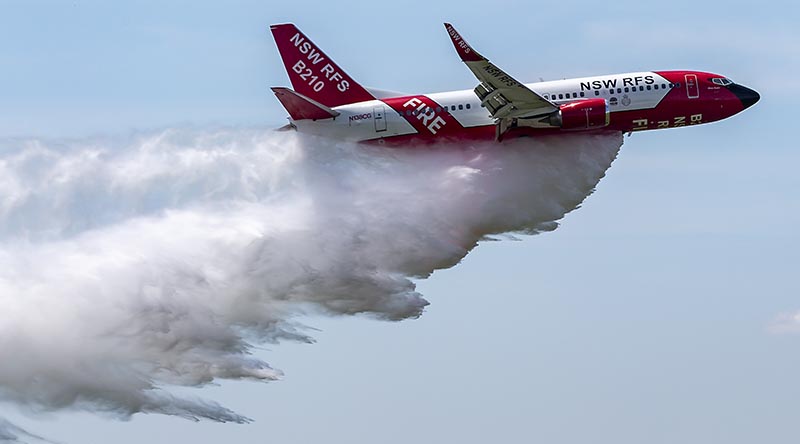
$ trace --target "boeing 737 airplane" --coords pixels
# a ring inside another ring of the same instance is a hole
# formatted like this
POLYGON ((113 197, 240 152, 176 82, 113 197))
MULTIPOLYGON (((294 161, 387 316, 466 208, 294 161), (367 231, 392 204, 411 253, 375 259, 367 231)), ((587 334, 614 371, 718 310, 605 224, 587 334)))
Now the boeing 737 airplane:
POLYGON ((475 89, 439 93, 400 95, 363 87, 347 74, 292 24, 272 25, 271 29, 294 90, 278 86, 272 89, 289 114, 289 127, 300 131, 344 140, 413 143, 446 140, 493 140, 567 132, 608 130, 626 132, 697 125, 725 119, 755 104, 760 98, 759 94, 720 75, 697 71, 649 71, 523 84, 507 74, 473 49, 449 23, 445 27, 460 58, 475 75, 479 83, 475 89))

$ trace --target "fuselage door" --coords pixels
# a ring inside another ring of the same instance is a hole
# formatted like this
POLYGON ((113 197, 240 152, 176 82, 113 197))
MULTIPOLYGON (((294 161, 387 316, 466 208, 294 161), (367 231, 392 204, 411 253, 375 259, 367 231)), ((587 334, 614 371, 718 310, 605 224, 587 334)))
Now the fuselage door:
POLYGON ((375 129, 376 133, 377 132, 387 131, 387 125, 385 113, 385 108, 382 104, 373 108, 373 114, 375 129))
POLYGON ((699 88, 696 74, 685 74, 685 80, 687 91, 687 95, 689 99, 694 99, 699 97, 699 88))

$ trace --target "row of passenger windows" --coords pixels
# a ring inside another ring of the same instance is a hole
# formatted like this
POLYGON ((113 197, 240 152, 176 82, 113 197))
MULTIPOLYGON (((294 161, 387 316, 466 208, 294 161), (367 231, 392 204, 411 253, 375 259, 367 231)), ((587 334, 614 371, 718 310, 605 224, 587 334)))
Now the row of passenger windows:
MULTIPOLYGON (((557 100, 561 100, 581 97, 585 97, 585 92, 581 91, 580 93, 576 92, 569 93, 549 94, 544 94, 544 99, 557 100)), ((681 87, 681 83, 670 83, 668 84, 662 84, 639 86, 637 91, 653 90, 681 87)), ((434 109, 435 113, 468 109, 471 109, 471 105, 469 103, 446 106, 442 107, 438 106, 434 109)), ((636 92, 638 87, 613 88, 608 89, 609 94, 621 93, 636 92)), ((417 115, 420 112, 417 110, 405 110, 405 116, 417 115)), ((600 96, 600 90, 595 90, 593 95, 600 96)), ((425 113, 429 112, 432 108, 425 108, 425 113)), ((402 117, 404 114, 402 111, 397 113, 402 117)))
MULTIPOLYGON (((442 107, 438 106, 434 108, 425 108, 424 110, 426 114, 433 110, 437 113, 444 111, 454 111, 458 110, 471 109, 471 104, 467 103, 468 104, 463 104, 446 106, 442 107)), ((406 110, 404 114, 402 111, 397 113, 401 116, 406 115, 406 116, 417 115, 421 111, 414 109, 416 110, 406 110)))
MULTIPOLYGON (((548 94, 543 95, 545 99, 555 100, 559 100, 582 97, 585 97, 585 93, 582 90, 580 93, 574 92, 570 93, 548 94)), ((638 91, 654 90, 680 87, 681 83, 670 83, 668 84, 661 84, 641 86, 638 87, 638 91)), ((637 91, 637 87, 633 86, 634 87, 615 88, 617 89, 612 88, 608 89, 608 94, 635 92, 637 91)), ((598 96, 600 95, 600 90, 595 90, 593 95, 598 96)))

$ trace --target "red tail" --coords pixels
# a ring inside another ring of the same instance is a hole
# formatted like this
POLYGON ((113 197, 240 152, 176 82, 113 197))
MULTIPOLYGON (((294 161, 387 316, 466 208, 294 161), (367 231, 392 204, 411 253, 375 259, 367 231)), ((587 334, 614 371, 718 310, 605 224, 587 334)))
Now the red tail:
POLYGON ((300 94, 329 107, 371 100, 376 98, 348 75, 300 31, 292 24, 271 25, 272 32, 294 90, 300 94))

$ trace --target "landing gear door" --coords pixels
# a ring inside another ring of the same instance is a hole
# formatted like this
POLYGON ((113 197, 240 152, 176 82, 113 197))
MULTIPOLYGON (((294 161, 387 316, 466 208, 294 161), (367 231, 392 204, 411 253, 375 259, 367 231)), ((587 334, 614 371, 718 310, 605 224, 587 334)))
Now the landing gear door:
POLYGON ((696 74, 685 74, 685 80, 687 91, 687 97, 690 99, 694 99, 699 97, 699 88, 696 74))
POLYGON ((387 125, 385 113, 385 108, 382 104, 373 108, 373 116, 375 128, 375 132, 382 132, 387 130, 387 125))

